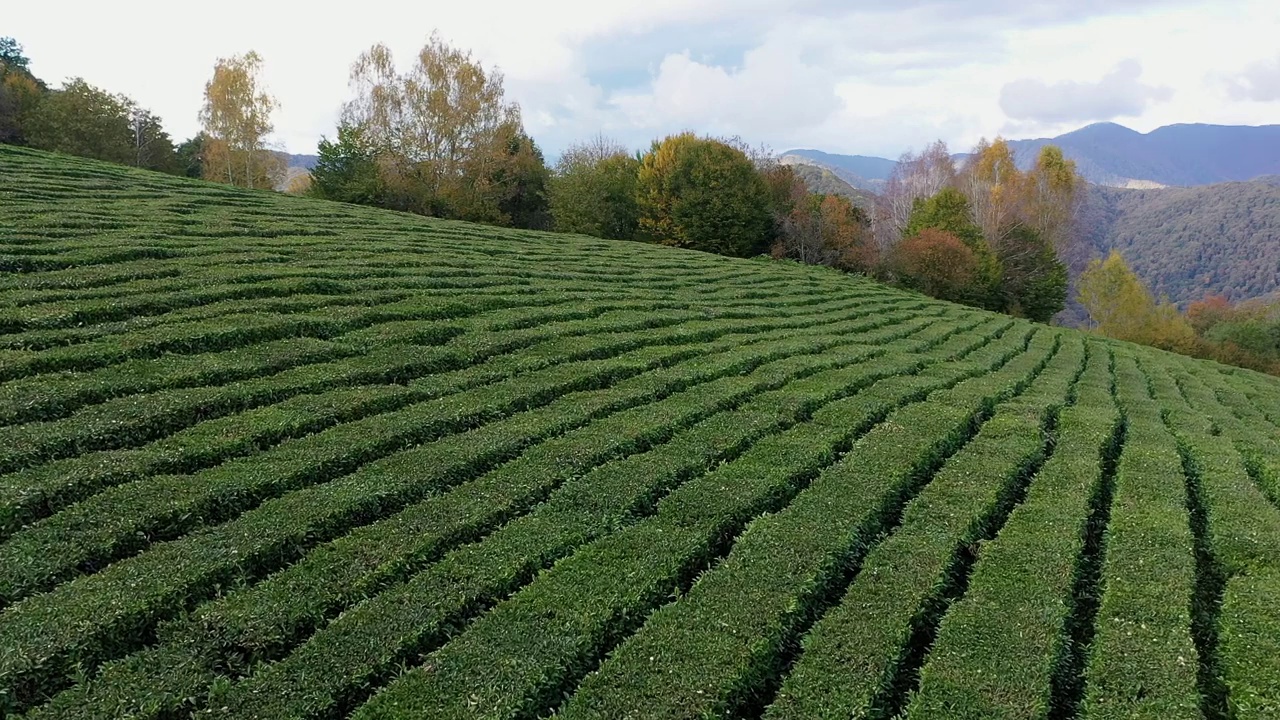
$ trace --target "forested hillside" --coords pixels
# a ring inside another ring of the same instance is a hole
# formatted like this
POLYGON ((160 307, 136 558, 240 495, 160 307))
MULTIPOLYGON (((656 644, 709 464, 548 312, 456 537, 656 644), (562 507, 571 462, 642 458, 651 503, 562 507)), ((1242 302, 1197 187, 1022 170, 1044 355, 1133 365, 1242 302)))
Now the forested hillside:
POLYGON ((869 191, 857 188, 842 179, 828 168, 813 164, 796 162, 787 164, 811 193, 827 195, 837 195, 849 198, 856 205, 868 211, 875 205, 875 194, 869 191))
POLYGON ((1091 186, 1086 210, 1087 216, 1084 230, 1088 243, 1100 256, 1117 249, 1153 290, 1182 305, 1212 294, 1221 294, 1234 301, 1268 295, 1280 288, 1280 187, 1272 177, 1249 182, 1229 183, 1201 187, 1134 190, 1091 186))

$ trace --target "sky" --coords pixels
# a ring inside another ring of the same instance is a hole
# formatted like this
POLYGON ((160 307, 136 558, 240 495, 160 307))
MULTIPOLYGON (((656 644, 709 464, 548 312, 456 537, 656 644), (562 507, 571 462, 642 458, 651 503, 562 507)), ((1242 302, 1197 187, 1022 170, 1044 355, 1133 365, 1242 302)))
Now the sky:
POLYGON ((161 116, 176 141, 196 133, 203 89, 217 59, 254 49, 264 58, 263 80, 279 102, 272 140, 291 153, 313 153, 321 135, 333 136, 341 106, 350 96, 347 80, 352 61, 376 42, 386 43, 403 69, 412 62, 432 32, 504 74, 507 97, 520 104, 526 129, 551 158, 576 141, 603 134, 639 150, 658 137, 685 130, 740 138, 779 151, 800 147, 894 158, 939 139, 961 152, 983 137, 1050 137, 1092 122, 1115 121, 1143 132, 1171 123, 1280 124, 1280 3, 1273 0, 539 0, 300 2, 272 0, 224 0, 191 13, 174 11, 191 4, 143 0, 49 0, 6 7, 0 32, 21 42, 35 74, 53 85, 75 75, 109 91, 126 94, 161 116))

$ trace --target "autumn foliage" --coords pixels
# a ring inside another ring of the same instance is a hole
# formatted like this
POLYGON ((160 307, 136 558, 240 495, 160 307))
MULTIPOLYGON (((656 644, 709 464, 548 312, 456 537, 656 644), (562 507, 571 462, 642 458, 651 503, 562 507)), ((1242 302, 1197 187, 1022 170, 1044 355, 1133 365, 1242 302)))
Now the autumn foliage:
POLYGON ((661 244, 700 250, 729 256, 746 257, 767 251, 773 229, 768 186, 748 157, 739 149, 721 141, 684 132, 656 142, 642 158, 637 177, 638 225, 640 238, 661 244))
POLYGON ((902 284, 937 298, 955 301, 963 301, 969 298, 974 283, 979 274, 979 262, 976 253, 955 234, 934 228, 926 228, 902 241, 895 247, 891 263, 902 284))
POLYGON ((1093 260, 1079 280, 1079 300, 1089 313, 1091 327, 1099 333, 1115 338, 1280 375, 1280 306, 1257 300, 1233 306, 1224 296, 1214 295, 1190 304, 1182 314, 1175 305, 1164 299, 1157 300, 1116 251, 1106 258, 1093 260))
POLYGON ((869 273, 875 270, 880 260, 867 215, 847 198, 841 196, 804 193, 792 201, 792 208, 783 221, 783 228, 773 250, 774 257, 792 259, 808 264, 825 265, 852 272, 869 273))

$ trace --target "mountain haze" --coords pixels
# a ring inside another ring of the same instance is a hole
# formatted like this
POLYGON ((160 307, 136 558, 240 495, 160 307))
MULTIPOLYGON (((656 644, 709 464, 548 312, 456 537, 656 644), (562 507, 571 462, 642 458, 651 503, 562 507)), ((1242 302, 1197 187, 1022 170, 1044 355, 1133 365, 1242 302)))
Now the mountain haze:
POLYGON ((1144 134, 1114 123, 1097 123, 1054 138, 1010 141, 1021 165, 1029 166, 1041 148, 1048 144, 1058 145, 1068 158, 1075 160, 1082 176, 1096 184, 1120 187, 1141 185, 1196 186, 1216 183, 1249 181, 1261 176, 1280 174, 1280 124, 1254 127, 1187 124, 1165 126, 1144 134))
POLYGON ((876 196, 873 192, 855 187, 841 178, 829 168, 817 165, 797 162, 790 164, 798 178, 802 181, 809 192, 817 194, 840 195, 848 198, 857 206, 870 211, 874 205, 876 196))
POLYGON ((810 149, 789 150, 781 155, 781 161, 785 164, 797 165, 806 164, 825 168, 853 187, 863 190, 878 191, 889 177, 897 163, 893 160, 869 156, 832 154, 810 149))
MULTIPOLYGON (((1074 160, 1085 179, 1099 185, 1145 189, 1167 186, 1197 186, 1228 182, 1242 182, 1269 175, 1280 175, 1280 125, 1252 126, 1230 126, 1199 124, 1179 124, 1162 127, 1144 134, 1115 123, 1096 123, 1056 137, 1008 141, 1021 166, 1029 167, 1042 147, 1051 144, 1060 147, 1068 158, 1074 160)), ((813 150, 793 150, 783 154, 783 161, 806 162, 828 168, 855 187, 877 191, 898 163, 884 158, 836 154, 813 150)), ((954 155, 962 162, 967 153, 954 155)))

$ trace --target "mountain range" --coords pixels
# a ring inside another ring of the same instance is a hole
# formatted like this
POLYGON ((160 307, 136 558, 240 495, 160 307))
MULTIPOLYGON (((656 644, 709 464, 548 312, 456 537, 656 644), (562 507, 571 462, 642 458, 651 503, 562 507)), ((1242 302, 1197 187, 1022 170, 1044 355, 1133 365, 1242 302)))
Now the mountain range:
MULTIPOLYGON (((1165 186, 1192 186, 1245 181, 1268 175, 1280 175, 1280 125, 1252 126, 1230 126, 1199 124, 1176 124, 1141 133, 1115 123, 1096 123, 1056 137, 1008 141, 1021 167, 1029 167, 1042 147, 1049 144, 1059 146, 1067 157, 1075 161, 1081 174, 1091 183, 1115 187, 1154 188, 1165 186)), ((818 150, 798 149, 782 153, 782 162, 818 164, 829 168, 852 186, 873 191, 887 179, 897 163, 884 158, 826 153, 818 150)), ((966 154, 957 154, 956 159, 962 162, 966 154)))
MULTIPOLYGON (((1059 145, 1090 183, 1081 231, 1088 256, 1097 257, 1116 249, 1153 290, 1182 306, 1211 294, 1222 294, 1235 301, 1280 294, 1280 125, 1255 127, 1184 124, 1163 127, 1144 134, 1113 123, 1099 123, 1053 138, 1009 141, 1020 165, 1028 167, 1045 144, 1059 145)), ((852 197, 865 206, 897 165, 894 161, 872 157, 834 154, 813 150, 791 150, 781 156, 782 162, 792 165, 813 192, 834 192, 852 197)), ((1083 269, 1083 261, 1073 263, 1073 274, 1083 269)))

